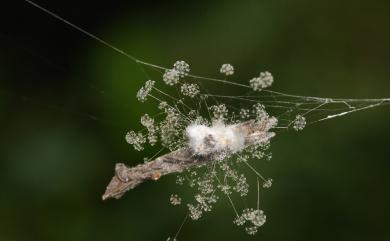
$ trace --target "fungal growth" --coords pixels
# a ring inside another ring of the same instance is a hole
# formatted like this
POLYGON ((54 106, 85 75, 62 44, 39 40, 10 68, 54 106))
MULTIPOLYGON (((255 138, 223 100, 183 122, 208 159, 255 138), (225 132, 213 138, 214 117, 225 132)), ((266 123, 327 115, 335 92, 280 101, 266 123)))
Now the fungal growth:
POLYGON ((244 147, 245 139, 248 134, 242 128, 238 128, 237 125, 229 125, 227 126, 220 122, 221 123, 216 123, 209 127, 205 125, 199 124, 195 124, 191 125, 186 128, 186 133, 188 140, 188 144, 194 155, 206 156, 209 155, 217 155, 218 153, 227 152, 232 154, 242 150, 244 147))
MULTIPOLYGON (((126 141, 133 146, 135 150, 142 151, 146 142, 152 146, 160 144, 163 150, 169 150, 166 154, 158 156, 134 167, 128 167, 121 163, 116 164, 115 173, 102 198, 119 198, 127 191, 134 188, 146 180, 156 180, 168 174, 178 174, 177 184, 182 185, 187 182, 188 186, 195 189, 194 200, 187 202, 189 217, 194 220, 201 218, 204 212, 210 212, 221 194, 228 197, 236 213, 235 223, 240 226, 247 221, 251 222, 254 226, 246 227, 248 234, 254 234, 265 222, 265 216, 263 211, 258 208, 249 212, 246 208, 240 216, 230 197, 234 192, 241 196, 247 196, 250 186, 247 182, 247 177, 236 168, 242 165, 254 170, 248 162, 253 159, 269 159, 271 155, 267 152, 271 139, 275 134, 274 130, 278 124, 278 119, 267 113, 265 106, 258 102, 254 103, 246 109, 242 108, 236 113, 221 101, 208 100, 210 95, 201 92, 198 84, 190 82, 187 77, 189 73, 189 64, 181 60, 174 63, 172 69, 165 70, 161 77, 161 83, 168 86, 179 85, 180 96, 175 97, 157 88, 158 81, 149 80, 141 87, 136 96, 139 101, 144 102, 150 98, 158 101, 157 106, 160 118, 156 119, 145 113, 140 119, 140 123, 145 128, 142 132, 129 131, 126 135, 126 141), (171 98, 162 100, 163 96, 171 98), (158 97, 154 94, 164 95, 158 97)), ((273 78, 269 72, 264 73, 255 88, 265 88, 272 84, 273 78)), ((170 203, 175 206, 182 204, 184 200, 177 194, 171 194, 170 203)), ((227 75, 233 74, 233 66, 225 63, 221 68, 221 73, 227 75)), ((270 188, 272 179, 266 179, 255 171, 256 175, 263 180, 263 188, 270 188)), ((249 81, 253 86, 253 79, 249 81)))
MULTIPOLYGON (((136 166, 129 167, 122 163, 116 163, 114 175, 106 188, 103 199, 120 198, 128 191, 148 180, 156 181, 169 174, 176 174, 176 184, 180 186, 186 185, 193 190, 193 196, 188 200, 176 193, 171 195, 168 200, 173 206, 185 205, 188 210, 188 217, 193 220, 198 220, 207 212, 211 211, 215 203, 222 197, 229 202, 234 212, 232 223, 245 229, 248 234, 253 235, 266 223, 266 215, 259 203, 259 194, 261 190, 271 188, 274 179, 262 175, 255 165, 260 161, 271 159, 270 146, 271 140, 276 134, 289 130, 301 131, 311 124, 347 115, 362 110, 390 104, 390 98, 364 99, 326 98, 294 95, 270 90, 275 78, 269 71, 263 71, 257 76, 244 81, 232 79, 236 69, 230 64, 223 64, 219 69, 222 78, 211 78, 190 74, 190 64, 182 60, 176 61, 170 69, 143 61, 125 52, 30 0, 24 1, 108 47, 148 70, 152 70, 160 74, 154 79, 145 81, 135 95, 138 100, 156 107, 154 113, 145 113, 140 119, 141 131, 129 130, 124 139, 137 151, 143 151, 146 145, 159 149, 152 158, 145 157, 145 162, 136 166), (248 182, 249 178, 244 170, 248 170, 257 178, 257 205, 253 207, 239 207, 235 205, 233 195, 241 197, 247 196, 253 185, 248 182), (221 84, 221 87, 210 94, 203 85, 209 83, 221 84), (166 92, 167 87, 175 90, 166 92)), ((176 240, 177 235, 167 240, 176 240)))
MULTIPOLYGON (((249 169, 258 179, 258 194, 261 188, 270 189, 274 179, 264 177, 251 163, 261 160, 270 160, 272 156, 269 151, 271 141, 277 132, 291 129, 297 131, 303 130, 307 124, 314 123, 364 109, 389 103, 389 99, 367 100, 336 99, 296 96, 268 90, 274 82, 274 76, 268 71, 261 72, 259 76, 248 80, 247 85, 216 79, 194 76, 189 73, 190 67, 184 60, 178 60, 170 70, 164 68, 159 80, 149 80, 141 87, 136 96, 141 103, 151 98, 160 112, 154 115, 144 114, 139 120, 144 129, 140 132, 130 130, 126 135, 126 141, 138 151, 142 151, 147 143, 162 147, 153 158, 147 158, 146 162, 130 168, 119 162, 115 168, 115 174, 103 195, 103 199, 114 198, 118 199, 127 191, 148 180, 156 180, 168 174, 177 174, 177 185, 185 185, 194 190, 193 200, 186 200, 177 194, 172 194, 169 200, 173 206, 185 204, 188 209, 188 217, 194 220, 200 219, 204 213, 212 210, 214 205, 222 196, 226 196, 235 213, 234 225, 243 226, 247 233, 253 235, 266 221, 266 214, 260 207, 239 209, 234 203, 232 195, 247 196, 251 186, 243 169, 249 169), (238 95, 211 94, 200 89, 202 79, 236 86, 247 90, 246 94, 238 95), (164 85, 178 90, 176 95, 163 91, 158 85, 164 85), (307 117, 315 117, 309 123, 307 117)), ((222 75, 229 76, 235 74, 232 64, 225 64, 219 69, 222 75)))
MULTIPOLYGON (((186 130, 188 141, 183 147, 177 150, 161 156, 152 161, 130 168, 120 163, 115 168, 116 175, 114 176, 102 199, 113 198, 119 198, 127 191, 135 187, 146 180, 158 180, 161 176, 173 173, 180 173, 195 167, 201 167, 205 165, 213 165, 220 164, 227 165, 224 163, 219 163, 229 159, 238 153, 242 153, 246 149, 265 146, 275 134, 269 130, 276 125, 276 119, 272 118, 259 122, 252 120, 237 124, 228 126, 221 124, 209 127, 204 125, 189 125, 186 130)), ((131 135, 127 134, 125 138, 134 138, 128 143, 133 145, 136 151, 141 149, 140 145, 144 143, 145 139, 141 139, 142 133, 135 134, 131 131, 131 135)))

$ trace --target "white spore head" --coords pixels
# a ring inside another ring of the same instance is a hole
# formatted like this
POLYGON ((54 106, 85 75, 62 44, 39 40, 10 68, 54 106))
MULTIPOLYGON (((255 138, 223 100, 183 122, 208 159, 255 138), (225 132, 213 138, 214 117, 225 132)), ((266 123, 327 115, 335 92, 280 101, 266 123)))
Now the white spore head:
POLYGON ((245 136, 233 125, 226 125, 222 123, 215 123, 211 126, 208 126, 200 124, 192 124, 186 128, 186 133, 188 140, 189 146, 196 155, 203 155, 216 154, 225 151, 232 153, 238 152, 244 148, 245 136))

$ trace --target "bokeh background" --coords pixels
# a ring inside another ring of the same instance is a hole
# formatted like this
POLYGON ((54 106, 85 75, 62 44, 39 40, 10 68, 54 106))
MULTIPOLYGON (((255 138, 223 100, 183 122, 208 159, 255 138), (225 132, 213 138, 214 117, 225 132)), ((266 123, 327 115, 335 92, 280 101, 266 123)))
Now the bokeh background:
MULTIPOLYGON (((140 67, 117 53, 23 2, 10 0, 1 3, 0 57, 0 241, 61 241, 164 240, 176 232, 186 212, 184 207, 172 207, 169 203, 170 194, 180 192, 173 176, 163 178, 157 182, 148 182, 128 193, 120 200, 101 201, 101 196, 113 173, 114 164, 119 161, 134 166, 151 153, 137 153, 123 140, 127 129, 137 129, 139 116, 152 109, 151 103, 139 104, 134 94, 147 78, 140 67)), ((42 5, 124 50, 149 62, 169 67, 176 59, 183 59, 190 63, 193 72, 211 77, 218 76, 219 65, 230 61, 237 69, 234 81, 245 82, 260 71, 270 70, 276 78, 273 89, 294 94, 329 97, 373 98, 390 97, 390 2, 385 0, 371 1, 336 0, 320 1, 299 0, 217 1, 82 1, 58 1, 36 0, 42 5)), ((197 222, 188 222, 183 228, 178 240, 300 240, 390 240, 390 140, 390 106, 384 106, 313 125, 298 133, 292 131, 281 133, 272 142, 273 160, 268 163, 261 162, 253 164, 275 180, 272 189, 262 192, 261 202, 269 220, 256 236, 249 236, 240 228, 232 224, 234 213, 223 197, 214 210, 197 222)), ((187 199, 191 192, 180 190, 187 199)))

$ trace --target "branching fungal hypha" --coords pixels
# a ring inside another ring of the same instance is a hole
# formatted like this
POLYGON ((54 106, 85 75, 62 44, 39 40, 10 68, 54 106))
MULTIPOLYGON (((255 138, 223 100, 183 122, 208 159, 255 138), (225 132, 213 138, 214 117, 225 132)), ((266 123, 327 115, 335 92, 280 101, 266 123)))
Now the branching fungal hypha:
POLYGON ((127 191, 134 188, 146 180, 156 180, 168 174, 177 174, 176 184, 181 185, 186 184, 194 190, 193 200, 186 200, 175 192, 168 198, 172 205, 186 205, 189 219, 197 220, 213 209, 214 204, 224 195, 234 210, 235 216, 231 219, 235 225, 244 227, 247 233, 253 235, 266 223, 266 215, 259 205, 259 197, 255 207, 239 208, 234 203, 233 195, 246 196, 253 189, 257 190, 258 197, 261 188, 271 188, 273 179, 265 177, 251 164, 256 161, 272 159, 269 149, 273 137, 279 132, 286 130, 302 131, 307 125, 342 116, 362 110, 389 104, 390 98, 376 99, 341 99, 300 96, 269 90, 275 80, 270 72, 264 71, 243 83, 234 82, 234 67, 230 64, 223 64, 219 69, 222 79, 210 78, 191 74, 189 64, 182 60, 176 61, 170 69, 145 62, 126 53, 42 7, 30 1, 25 1, 80 31, 132 60, 140 65, 160 72, 160 79, 146 80, 134 94, 138 101, 158 106, 159 114, 147 113, 140 117, 140 123, 144 127, 142 131, 129 131, 124 138, 137 151, 143 151, 145 145, 158 146, 162 148, 153 158, 147 158, 145 162, 131 168, 121 163, 116 164, 115 173, 104 194, 102 199, 119 198, 127 191), (202 86, 206 82, 213 82, 236 87, 238 94, 210 93, 202 86), (250 169, 257 179, 257 185, 251 185, 242 169, 250 169), (176 96, 166 91, 161 86, 170 87, 177 90, 176 96))

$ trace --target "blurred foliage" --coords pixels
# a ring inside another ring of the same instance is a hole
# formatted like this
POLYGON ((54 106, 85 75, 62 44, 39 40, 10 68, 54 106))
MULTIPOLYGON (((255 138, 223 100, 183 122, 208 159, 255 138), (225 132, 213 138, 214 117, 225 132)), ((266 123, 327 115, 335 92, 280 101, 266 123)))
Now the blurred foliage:
MULTIPOLYGON (((0 120, 2 128, 0 138, 0 178, 2 185, 0 200, 0 240, 9 241, 32 240, 68 241, 87 240, 163 240, 175 233, 186 213, 184 207, 172 207, 169 203, 170 193, 185 192, 184 198, 190 198, 190 192, 174 184, 174 177, 166 177, 154 183, 149 182, 128 193, 120 201, 101 202, 101 195, 113 173, 114 164, 119 160, 133 166, 152 153, 137 153, 123 141, 126 130, 139 128, 139 114, 153 111, 152 103, 142 104, 136 101, 135 94, 144 81, 157 75, 149 70, 146 75, 140 66, 21 1, 13 3, 2 5, 0 39, 0 120)), ((276 79, 273 89, 294 94, 329 97, 375 98, 390 97, 390 24, 390 1, 349 0, 311 1, 306 0, 288 1, 279 0, 267 1, 177 1, 109 2, 43 1, 39 3, 124 50, 149 62, 169 67, 176 59, 183 59, 190 63, 193 72, 212 77, 217 75, 220 64, 230 61, 236 68, 235 81, 245 82, 260 71, 270 70, 276 79)), ((301 133, 287 132, 278 135, 272 142, 273 161, 253 164, 275 180, 274 187, 261 193, 261 203, 267 215, 267 223, 254 238, 232 224, 234 213, 225 199, 218 203, 216 210, 196 222, 186 223, 178 240, 389 240, 390 193, 389 132, 390 108, 381 107, 310 126, 301 133)))

